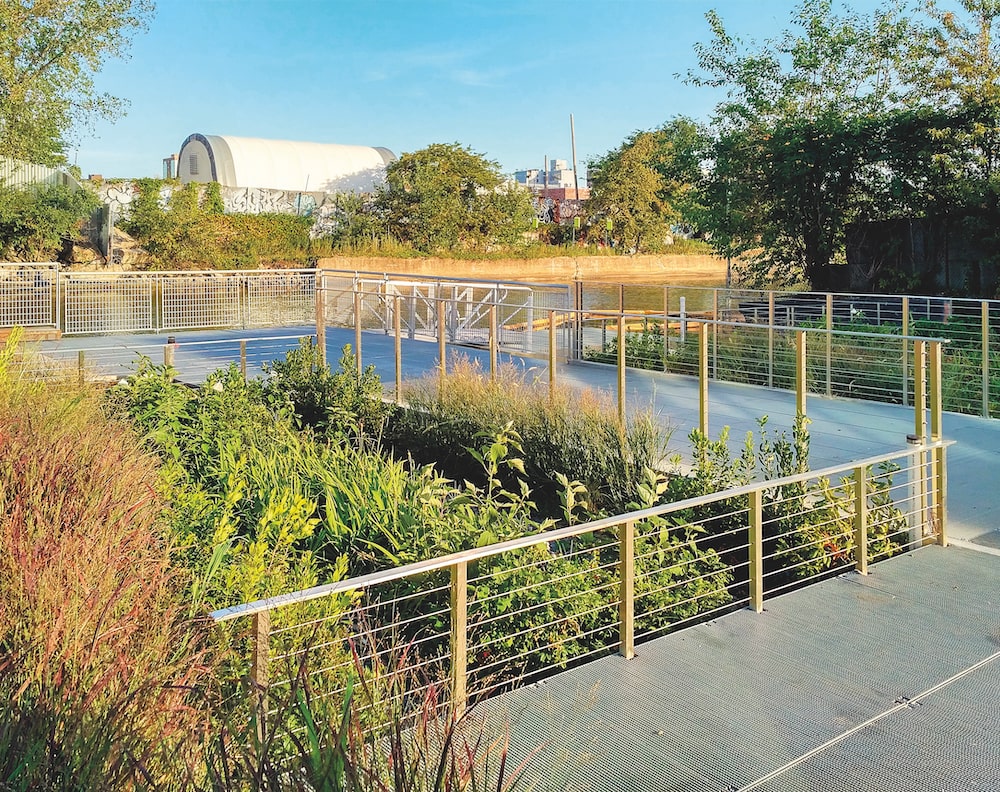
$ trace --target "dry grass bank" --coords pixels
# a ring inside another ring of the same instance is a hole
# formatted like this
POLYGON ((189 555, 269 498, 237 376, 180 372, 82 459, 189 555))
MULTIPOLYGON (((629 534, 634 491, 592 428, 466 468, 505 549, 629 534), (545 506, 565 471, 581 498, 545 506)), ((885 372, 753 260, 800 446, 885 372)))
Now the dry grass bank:
POLYGON ((719 285, 725 281, 726 261, 711 255, 638 255, 634 256, 591 256, 530 259, 466 260, 435 258, 403 259, 398 258, 333 256, 319 259, 316 266, 324 269, 351 270, 424 276, 441 276, 475 279, 496 279, 562 283, 573 280, 693 285, 719 285))

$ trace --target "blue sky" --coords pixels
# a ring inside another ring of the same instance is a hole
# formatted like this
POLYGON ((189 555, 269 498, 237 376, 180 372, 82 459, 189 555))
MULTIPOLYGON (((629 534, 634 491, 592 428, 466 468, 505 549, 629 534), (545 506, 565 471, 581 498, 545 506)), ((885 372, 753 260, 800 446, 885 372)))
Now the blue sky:
MULTIPOLYGON (((706 120, 720 96, 685 84, 679 76, 695 66, 693 44, 710 40, 704 12, 715 7, 733 34, 760 39, 786 28, 794 0, 582 0, 548 3, 543 0, 160 0, 149 30, 136 36, 130 60, 109 62, 95 80, 99 89, 130 101, 129 113, 113 124, 102 122, 68 154, 84 172, 114 177, 160 176, 163 158, 177 151, 187 134, 199 133, 384 146, 399 154, 438 142, 458 142, 499 162, 504 172, 542 166, 544 157, 571 160, 569 115, 574 114, 578 160, 582 163, 613 148, 634 130, 652 128, 679 114, 706 120)), ((852 7, 868 11, 876 0, 855 0, 852 7)))

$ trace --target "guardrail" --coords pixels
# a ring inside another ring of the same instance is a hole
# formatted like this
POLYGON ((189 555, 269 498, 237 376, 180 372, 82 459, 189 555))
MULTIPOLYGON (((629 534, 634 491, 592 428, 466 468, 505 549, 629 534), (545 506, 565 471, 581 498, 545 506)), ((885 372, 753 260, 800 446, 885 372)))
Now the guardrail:
MULTIPOLYGON (((709 435, 709 383, 714 380, 736 382, 795 391, 796 413, 807 414, 807 397, 811 393, 915 406, 915 435, 922 436, 928 403, 934 420, 939 423, 945 397, 961 390, 964 372, 951 356, 946 367, 944 351, 952 342, 943 338, 809 327, 790 328, 697 318, 684 315, 566 310, 535 311, 531 319, 516 312, 524 306, 490 303, 485 307, 482 333, 466 345, 487 349, 491 374, 496 373, 501 353, 524 356, 545 362, 550 386, 555 388, 561 367, 574 360, 613 364, 617 373, 615 389, 620 420, 625 421, 628 370, 638 368, 692 376, 698 378, 699 429, 709 435), (518 336, 505 335, 500 316, 512 317, 518 336)), ((426 301, 426 326, 437 332, 416 337, 403 331, 406 297, 380 290, 365 292, 357 280, 334 285, 324 278, 317 294, 317 339, 325 354, 327 327, 353 328, 358 372, 364 367, 366 349, 363 333, 375 329, 394 337, 395 398, 403 402, 404 341, 421 340, 437 344, 436 368, 443 374, 447 371, 448 318, 458 309, 448 296, 426 301), (382 306, 373 313, 394 318, 391 332, 380 322, 373 327, 364 306, 374 302, 382 306)))
POLYGON ((453 705, 460 709, 470 697, 483 696, 613 650, 631 658, 641 640, 744 606, 760 612, 766 599, 817 578, 852 569, 866 575, 870 563, 930 542, 946 544, 946 443, 934 439, 908 450, 764 482, 481 547, 216 611, 211 617, 220 623, 241 620, 253 647, 248 673, 259 696, 276 695, 307 678, 313 704, 329 699, 335 707, 353 675, 379 664, 405 644, 413 668, 422 670, 427 687, 449 680, 453 705))
MULTIPOLYGON (((842 330, 944 338, 951 342, 945 353, 945 367, 960 372, 961 384, 945 392, 945 409, 988 417, 1000 417, 1000 301, 936 296, 811 292, 795 292, 679 286, 586 282, 577 282, 574 292, 574 309, 631 313, 639 311, 696 319, 721 320, 772 328, 810 327, 829 331, 842 330)), ((781 364, 771 354, 781 354, 780 346, 768 350, 767 364, 773 368, 781 364)), ((904 406, 911 391, 900 388, 899 397, 904 406)), ((719 341, 713 332, 712 342, 713 358, 719 341)))

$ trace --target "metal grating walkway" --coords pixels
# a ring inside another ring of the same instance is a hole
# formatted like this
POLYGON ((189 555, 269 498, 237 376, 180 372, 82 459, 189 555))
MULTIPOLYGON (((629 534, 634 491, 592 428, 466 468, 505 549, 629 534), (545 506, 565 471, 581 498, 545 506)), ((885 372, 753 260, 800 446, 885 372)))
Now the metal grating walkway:
POLYGON ((489 702, 490 722, 509 722, 515 755, 542 746, 528 774, 537 790, 804 790, 939 790, 1000 791, 1000 557, 958 548, 928 547, 874 566, 868 578, 849 573, 766 602, 764 614, 742 611, 638 646, 636 658, 607 657, 489 702))

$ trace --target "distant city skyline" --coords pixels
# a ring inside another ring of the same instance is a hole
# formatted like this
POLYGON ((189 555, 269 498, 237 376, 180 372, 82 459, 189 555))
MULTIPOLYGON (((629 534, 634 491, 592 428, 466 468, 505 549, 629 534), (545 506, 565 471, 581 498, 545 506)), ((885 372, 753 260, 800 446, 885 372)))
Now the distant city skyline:
MULTIPOLYGON (((99 173, 107 177, 159 176, 164 158, 176 153, 187 136, 193 133, 383 146, 399 155, 438 142, 457 142, 498 162, 504 173, 543 167, 545 157, 572 162, 569 115, 575 116, 578 170, 585 179, 587 162, 621 143, 632 131, 656 127, 678 114, 706 121, 721 94, 683 84, 682 76, 696 65, 693 45, 711 38, 704 12, 716 8, 732 34, 760 40, 786 29, 793 0, 752 3, 741 0, 619 0, 615 3, 581 0, 558 9, 530 0, 368 0, 160 0, 149 30, 134 37, 131 60, 109 62, 96 78, 97 88, 130 101, 129 113, 115 124, 102 122, 67 153, 84 174, 99 173)), ((850 5, 863 13, 877 6, 876 0, 861 0, 850 5)))

